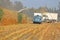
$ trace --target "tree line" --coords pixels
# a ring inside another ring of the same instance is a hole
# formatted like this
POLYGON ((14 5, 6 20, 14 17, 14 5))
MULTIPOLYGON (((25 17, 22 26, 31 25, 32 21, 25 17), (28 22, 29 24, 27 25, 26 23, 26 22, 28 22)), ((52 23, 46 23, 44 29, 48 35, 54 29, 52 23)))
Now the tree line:
MULTIPOLYGON (((23 8, 24 8, 23 4, 19 1, 14 2, 14 4, 9 0, 0 0, 0 6, 3 7, 13 10, 16 10, 17 11, 23 8)), ((60 2, 57 3, 59 3, 58 7, 58 11, 56 8, 49 8, 46 6, 39 7, 38 9, 32 8, 30 9, 33 10, 35 12, 45 12, 43 11, 52 12, 59 12, 60 10, 60 2)))
POLYGON ((9 8, 8 9, 17 11, 23 8, 23 4, 19 1, 14 2, 14 4, 9 0, 0 0, 0 6, 5 8, 9 8))

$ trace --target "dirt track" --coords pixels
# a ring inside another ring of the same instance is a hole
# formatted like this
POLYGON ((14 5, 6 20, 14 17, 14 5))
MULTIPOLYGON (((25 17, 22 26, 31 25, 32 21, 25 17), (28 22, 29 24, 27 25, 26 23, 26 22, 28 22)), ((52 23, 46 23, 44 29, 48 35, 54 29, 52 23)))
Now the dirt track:
POLYGON ((20 24, 16 25, 4 26, 0 26, 0 40, 60 40, 60 23, 45 23, 41 24, 20 24))

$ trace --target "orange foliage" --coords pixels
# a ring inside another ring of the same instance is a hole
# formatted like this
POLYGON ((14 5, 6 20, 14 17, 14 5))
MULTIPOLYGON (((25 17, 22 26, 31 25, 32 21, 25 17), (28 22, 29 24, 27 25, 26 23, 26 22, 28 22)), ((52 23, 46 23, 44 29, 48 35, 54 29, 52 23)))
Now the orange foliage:
POLYGON ((23 24, 27 23, 27 17, 24 13, 23 15, 22 22, 23 24))
POLYGON ((28 23, 27 22, 27 21, 24 17, 22 20, 22 24, 28 23))
POLYGON ((17 12, 15 12, 5 9, 3 9, 4 14, 1 22, 3 26, 4 25, 8 25, 13 24, 17 24, 18 20, 17 22, 17 12))

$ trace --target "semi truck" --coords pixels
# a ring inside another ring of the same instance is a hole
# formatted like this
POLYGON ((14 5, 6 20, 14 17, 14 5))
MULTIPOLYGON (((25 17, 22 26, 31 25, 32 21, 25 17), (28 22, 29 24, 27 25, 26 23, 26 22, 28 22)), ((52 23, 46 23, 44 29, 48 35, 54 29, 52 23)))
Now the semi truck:
POLYGON ((34 13, 33 22, 34 23, 40 23, 45 22, 50 23, 59 21, 58 20, 58 13, 44 13, 44 15, 41 13, 34 13))
POLYGON ((34 23, 39 23, 39 25, 42 21, 42 14, 40 13, 34 13, 33 22, 34 23))

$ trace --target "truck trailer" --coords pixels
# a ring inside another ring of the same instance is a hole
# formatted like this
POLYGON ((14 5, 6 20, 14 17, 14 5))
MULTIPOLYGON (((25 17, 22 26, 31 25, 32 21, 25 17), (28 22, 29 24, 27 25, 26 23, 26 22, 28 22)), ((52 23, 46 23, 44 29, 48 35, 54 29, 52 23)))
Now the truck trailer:
POLYGON ((57 22, 58 20, 58 13, 45 13, 47 14, 43 15, 43 17, 42 21, 49 22, 57 22))

